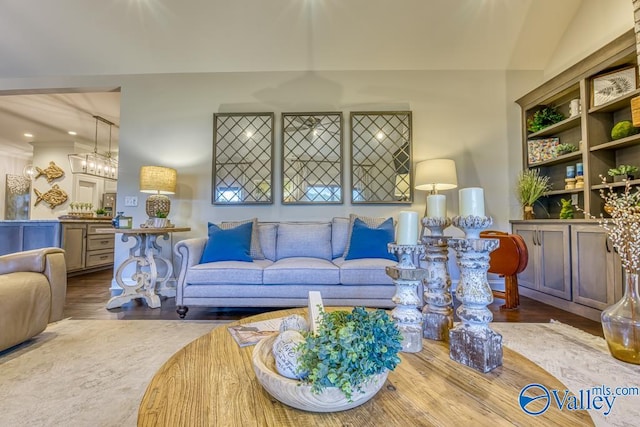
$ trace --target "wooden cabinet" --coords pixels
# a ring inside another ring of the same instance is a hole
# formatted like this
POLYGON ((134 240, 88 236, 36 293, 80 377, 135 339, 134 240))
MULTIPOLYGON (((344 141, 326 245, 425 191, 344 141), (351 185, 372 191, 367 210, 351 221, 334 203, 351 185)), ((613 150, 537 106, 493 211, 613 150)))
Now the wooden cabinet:
POLYGON ((65 257, 68 273, 80 273, 109 267, 113 265, 114 259, 114 235, 108 234, 100 234, 95 231, 99 228, 107 228, 111 227, 110 221, 69 221, 62 224, 62 246, 66 253, 65 257))
POLYGON ((591 307, 601 310, 614 303, 617 299, 617 290, 622 288, 622 269, 619 256, 615 252, 605 230, 597 225, 580 224, 571 226, 572 267, 573 301, 591 307))
POLYGON ((570 242, 569 225, 562 225, 514 224, 513 233, 521 235, 526 243, 529 254, 529 259, 527 267, 518 277, 519 285, 550 295, 571 301, 570 248, 570 242))
MULTIPOLYGON (((525 169, 539 169, 541 174, 549 177, 552 188, 535 207, 536 218, 559 218, 561 199, 572 199, 574 203, 593 215, 598 217, 603 211, 603 202, 599 192, 603 187, 600 175, 606 176, 609 169, 624 164, 640 166, 640 134, 612 141, 611 130, 615 124, 624 120, 631 120, 631 99, 640 94, 640 89, 632 90, 604 104, 593 106, 593 82, 595 78, 613 70, 637 65, 635 34, 631 30, 559 75, 517 100, 522 110, 522 129, 523 165, 525 169), (567 118, 560 122, 535 132, 528 131, 527 121, 546 106, 553 106, 567 118), (541 151, 541 147, 549 147, 557 143, 574 145, 577 151, 563 155, 552 155, 541 160, 534 156, 530 158, 529 153, 554 152, 548 149, 541 151), (566 188, 567 166, 576 167, 579 162, 583 166, 583 186, 578 188, 566 188), (577 99, 581 108, 577 114, 570 115, 570 102, 577 99)), ((575 212, 574 218, 585 218, 581 212, 575 212)), ((620 182, 613 187, 623 187, 620 182)), ((639 184, 640 179, 632 183, 639 184)))
POLYGON ((65 223, 62 227, 62 247, 65 251, 65 259, 67 272, 71 272, 81 270, 84 268, 84 260, 86 244, 86 225, 82 223, 73 223, 69 224, 65 223))
POLYGON ((599 322, 601 310, 621 299, 623 290, 622 264, 619 257, 608 238, 605 230, 594 220, 536 220, 530 221, 512 220, 512 233, 522 235, 528 248, 529 256, 527 268, 518 275, 519 290, 522 295, 599 322))

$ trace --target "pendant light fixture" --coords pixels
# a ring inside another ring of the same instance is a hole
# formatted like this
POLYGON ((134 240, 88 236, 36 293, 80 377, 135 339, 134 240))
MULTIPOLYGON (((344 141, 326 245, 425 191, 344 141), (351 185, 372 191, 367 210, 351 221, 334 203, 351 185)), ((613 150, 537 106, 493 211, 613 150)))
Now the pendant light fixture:
POLYGON ((69 154, 68 157, 70 162, 72 173, 76 173, 90 175, 112 180, 117 180, 118 164, 117 160, 112 157, 111 149, 112 131, 114 123, 97 115, 93 115, 96 122, 95 127, 94 151, 91 153, 69 154), (104 154, 98 153, 98 128, 100 122, 109 125, 109 140, 108 151, 104 154))

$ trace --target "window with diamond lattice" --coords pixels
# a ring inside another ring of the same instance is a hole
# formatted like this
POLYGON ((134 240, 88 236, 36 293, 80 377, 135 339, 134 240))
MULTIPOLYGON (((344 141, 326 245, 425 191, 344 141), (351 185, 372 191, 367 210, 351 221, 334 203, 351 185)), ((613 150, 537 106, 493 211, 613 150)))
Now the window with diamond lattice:
POLYGON ((412 116, 410 111, 400 112, 351 112, 351 161, 352 203, 409 203, 413 201, 413 177, 411 165, 411 124, 412 116))
POLYGON ((273 203, 272 193, 273 171, 273 148, 274 132, 273 127, 274 113, 216 113, 214 117, 214 133, 212 190, 212 203, 217 204, 268 204, 273 203))
POLYGON ((282 177, 283 189, 282 200, 283 204, 330 203, 342 203, 342 112, 329 112, 327 113, 282 113, 282 177))

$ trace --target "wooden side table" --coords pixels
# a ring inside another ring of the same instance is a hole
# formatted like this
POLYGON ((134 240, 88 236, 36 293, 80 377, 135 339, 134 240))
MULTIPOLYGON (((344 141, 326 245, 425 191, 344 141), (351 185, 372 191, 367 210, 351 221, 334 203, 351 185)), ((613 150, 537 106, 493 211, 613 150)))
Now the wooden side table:
POLYGON ((119 265, 115 275, 116 282, 123 290, 122 294, 112 297, 108 302, 106 308, 110 309, 117 308, 134 299, 143 298, 150 308, 159 308, 161 304, 157 291, 157 286, 165 284, 173 275, 173 266, 171 261, 161 255, 161 249, 157 242, 158 236, 168 240, 170 233, 191 231, 190 227, 148 228, 125 229, 105 228, 97 229, 97 233, 114 234, 122 234, 122 241, 126 242, 131 238, 135 238, 135 245, 129 249, 129 257, 119 265), (135 264, 135 272, 131 277, 135 283, 130 285, 123 280, 123 273, 129 264, 135 264), (159 260, 166 265, 166 274, 158 279, 157 263, 159 260))

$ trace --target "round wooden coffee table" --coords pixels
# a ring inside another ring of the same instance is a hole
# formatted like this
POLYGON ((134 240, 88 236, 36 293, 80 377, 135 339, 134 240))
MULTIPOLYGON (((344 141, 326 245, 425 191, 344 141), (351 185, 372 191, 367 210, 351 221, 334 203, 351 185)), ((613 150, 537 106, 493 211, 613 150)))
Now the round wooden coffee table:
POLYGON ((240 348, 227 330, 227 326, 286 316, 295 313, 306 316, 306 308, 272 312, 250 317, 215 329, 184 347, 169 359, 156 374, 149 385, 139 407, 138 426, 395 426, 470 425, 505 426, 594 425, 587 411, 561 411, 551 404, 548 410, 538 416, 527 415, 520 407, 518 401, 521 390, 527 385, 537 383, 551 390, 566 390, 565 386, 554 377, 531 361, 505 347, 503 354, 503 364, 486 375, 451 360, 446 343, 424 340, 423 350, 418 353, 401 353, 402 362, 389 374, 386 384, 370 401, 356 408, 342 412, 328 413, 311 413, 289 407, 272 398, 257 381, 251 362, 253 346, 240 348))

